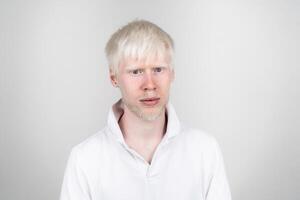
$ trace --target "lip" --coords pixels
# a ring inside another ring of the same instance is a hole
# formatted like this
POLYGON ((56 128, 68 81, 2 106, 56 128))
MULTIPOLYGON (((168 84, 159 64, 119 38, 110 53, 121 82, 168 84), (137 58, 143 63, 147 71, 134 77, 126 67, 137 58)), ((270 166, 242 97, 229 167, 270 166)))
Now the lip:
POLYGON ((145 98, 140 100, 141 103, 146 106, 154 106, 159 103, 160 98, 154 97, 150 98, 145 98))

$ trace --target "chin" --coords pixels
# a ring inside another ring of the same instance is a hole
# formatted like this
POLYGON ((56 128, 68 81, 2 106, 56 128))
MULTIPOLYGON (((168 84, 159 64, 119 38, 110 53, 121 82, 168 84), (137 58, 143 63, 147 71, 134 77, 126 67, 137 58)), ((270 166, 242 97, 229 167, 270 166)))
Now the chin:
POLYGON ((136 104, 136 105, 123 101, 127 108, 135 115, 139 118, 145 121, 154 121, 158 119, 163 113, 165 110, 166 104, 161 104, 161 101, 158 105, 151 107, 145 107, 141 105, 136 104))
POLYGON ((163 113, 163 109, 162 108, 159 112, 151 113, 152 114, 146 113, 140 113, 139 117, 143 120, 146 121, 150 121, 148 122, 153 121, 154 121, 158 119, 162 114, 163 113))
POLYGON ((155 110, 151 111, 148 110, 148 112, 142 109, 140 111, 138 115, 140 118, 146 121, 154 121, 158 119, 163 113, 165 110, 165 106, 159 106, 157 107, 153 109, 155 110))

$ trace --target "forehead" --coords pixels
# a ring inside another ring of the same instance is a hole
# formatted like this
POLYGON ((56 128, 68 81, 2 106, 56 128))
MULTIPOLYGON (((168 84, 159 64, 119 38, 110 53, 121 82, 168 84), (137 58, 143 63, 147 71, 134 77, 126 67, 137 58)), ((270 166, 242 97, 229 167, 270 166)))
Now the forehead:
POLYGON ((138 67, 155 66, 166 66, 166 67, 170 65, 170 58, 167 56, 148 56, 146 57, 139 58, 135 57, 127 57, 122 59, 120 64, 120 68, 134 67, 138 67))

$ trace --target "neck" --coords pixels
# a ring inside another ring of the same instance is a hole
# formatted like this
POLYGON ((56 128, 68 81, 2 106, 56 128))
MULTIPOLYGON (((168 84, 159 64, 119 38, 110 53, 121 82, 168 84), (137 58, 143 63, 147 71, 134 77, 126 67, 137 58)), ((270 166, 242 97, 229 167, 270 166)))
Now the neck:
POLYGON ((149 121, 142 119, 138 117, 134 114, 125 106, 124 107, 124 112, 122 116, 119 121, 119 124, 124 137, 125 141, 131 141, 133 140, 140 143, 151 143, 155 141, 156 141, 160 142, 165 132, 167 122, 165 112, 165 110, 158 118, 154 120, 149 121))
POLYGON ((124 139, 127 145, 138 153, 150 164, 155 151, 162 139, 166 130, 167 118, 164 111, 158 118, 152 121, 147 121, 140 118, 135 115, 131 112, 124 105, 124 113, 119 122, 120 127, 124 137, 124 139))
POLYGON ((163 114, 162 114, 156 119, 152 121, 147 121, 140 118, 135 115, 131 112, 124 105, 124 112, 122 117, 120 118, 119 123, 122 132, 126 143, 129 147, 133 149, 138 153, 151 165, 152 158, 157 147, 161 141, 165 133, 167 125, 167 118, 164 110, 163 114))

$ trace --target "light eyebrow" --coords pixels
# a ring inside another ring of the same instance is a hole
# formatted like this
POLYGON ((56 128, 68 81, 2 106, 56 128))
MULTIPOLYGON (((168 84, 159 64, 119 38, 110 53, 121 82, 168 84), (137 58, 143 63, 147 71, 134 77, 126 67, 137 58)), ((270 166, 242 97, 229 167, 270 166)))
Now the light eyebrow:
POLYGON ((136 66, 126 66, 125 69, 125 71, 130 71, 134 70, 141 69, 140 67, 136 66))
POLYGON ((160 68, 167 69, 168 67, 168 65, 155 65, 157 66, 153 66, 152 69, 160 68))
POLYGON ((166 65, 159 65, 156 67, 168 68, 170 66, 166 65))

